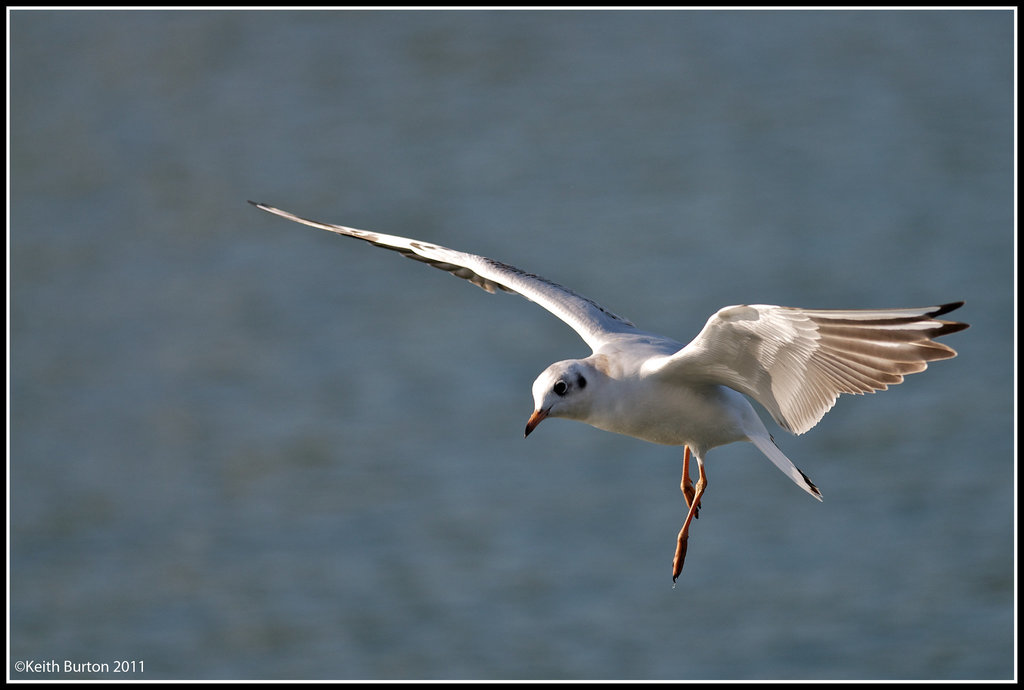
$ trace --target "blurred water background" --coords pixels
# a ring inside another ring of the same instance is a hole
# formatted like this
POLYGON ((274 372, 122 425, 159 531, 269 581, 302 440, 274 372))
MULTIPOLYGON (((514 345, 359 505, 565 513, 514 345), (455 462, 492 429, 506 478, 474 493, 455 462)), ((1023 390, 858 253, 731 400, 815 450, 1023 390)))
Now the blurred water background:
POLYGON ((10 12, 9 675, 14 678, 251 679, 1003 679, 1015 678, 1014 209, 1014 13, 990 11, 16 11, 10 12), (747 443, 718 449, 709 456, 709 487, 678 586, 671 588, 670 563, 684 508, 678 487, 681 452, 554 419, 523 441, 532 379, 552 361, 588 354, 576 335, 550 315, 516 296, 493 296, 418 263, 260 213, 244 202, 255 198, 318 219, 408 236, 490 256, 566 284, 648 329, 688 341, 719 306, 747 302, 830 308, 918 306, 963 299, 970 329, 945 340, 961 353, 879 396, 847 397, 806 437, 775 433, 780 446, 824 490, 824 504, 811 500, 747 443), (111 673, 16 672, 15 660, 108 663, 111 673), (143 661, 144 671, 113 674, 115 660, 143 661))

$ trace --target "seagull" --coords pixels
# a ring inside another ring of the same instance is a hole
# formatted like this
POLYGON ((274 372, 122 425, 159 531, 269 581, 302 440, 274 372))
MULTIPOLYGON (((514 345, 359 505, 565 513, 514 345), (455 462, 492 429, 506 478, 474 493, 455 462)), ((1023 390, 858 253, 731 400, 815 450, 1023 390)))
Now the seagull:
POLYGON ((684 447, 681 489, 688 510, 677 536, 672 568, 673 584, 680 575, 685 558, 691 522, 697 515, 707 484, 704 462, 710 449, 736 442, 751 442, 798 486, 820 502, 822 492, 778 447, 748 398, 760 404, 780 427, 796 435, 812 429, 842 394, 868 394, 902 382, 905 375, 926 370, 928 362, 956 357, 955 350, 933 339, 965 329, 969 324, 937 318, 962 306, 962 301, 921 308, 853 310, 821 310, 759 304, 726 306, 717 311, 688 345, 641 329, 593 301, 547 279, 491 259, 416 240, 306 219, 268 205, 250 201, 255 207, 295 222, 365 241, 448 272, 494 294, 498 290, 518 294, 548 310, 572 328, 593 351, 589 357, 559 361, 542 371, 531 387, 535 407, 525 426, 526 437, 546 418, 564 418, 658 444, 684 447), (691 457, 697 463, 698 477, 695 485, 690 476, 691 457))

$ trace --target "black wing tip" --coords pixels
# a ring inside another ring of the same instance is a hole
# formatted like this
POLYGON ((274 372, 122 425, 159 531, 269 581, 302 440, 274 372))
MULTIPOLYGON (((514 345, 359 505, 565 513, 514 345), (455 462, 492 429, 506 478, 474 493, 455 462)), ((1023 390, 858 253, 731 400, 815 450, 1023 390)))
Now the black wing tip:
POLYGON ((929 316, 933 317, 942 315, 948 313, 957 309, 964 305, 966 301, 960 300, 961 301, 952 302, 941 305, 935 308, 935 310, 928 313, 929 316))
POLYGON ((931 336, 934 338, 947 335, 968 329, 970 325, 963 322, 945 321, 941 321, 942 327, 931 336))
POLYGON ((818 487, 817 487, 803 471, 796 467, 797 470, 808 486, 813 492, 813 495, 817 500, 822 501, 822 494, 818 487))
MULTIPOLYGON (((961 331, 969 328, 969 324, 962 322, 937 319, 942 325, 939 331, 931 337, 937 337, 961 331)), ((941 305, 937 307, 926 315, 933 318, 952 312, 962 306, 966 303, 962 300, 941 305)))

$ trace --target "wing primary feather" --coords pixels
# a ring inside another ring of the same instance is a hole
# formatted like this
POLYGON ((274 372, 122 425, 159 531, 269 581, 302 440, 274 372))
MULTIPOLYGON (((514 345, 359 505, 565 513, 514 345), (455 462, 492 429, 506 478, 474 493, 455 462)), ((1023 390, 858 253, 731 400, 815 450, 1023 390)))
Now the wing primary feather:
POLYGON ((903 381, 906 375, 925 370, 929 362, 956 357, 956 350, 933 339, 968 328, 968 324, 935 318, 959 308, 964 302, 953 302, 933 307, 880 310, 815 310, 765 305, 743 305, 723 308, 710 318, 695 340, 673 355, 647 363, 646 372, 723 384, 752 397, 766 408, 781 426, 797 434, 810 430, 833 405, 840 394, 861 394, 884 390, 903 381))
POLYGON ((377 247, 391 250, 466 280, 490 293, 494 293, 498 290, 518 294, 548 310, 574 329, 595 352, 614 334, 636 332, 636 327, 629 321, 611 312, 592 300, 554 282, 504 263, 483 257, 408 238, 373 232, 311 220, 265 204, 249 201, 254 206, 269 213, 303 224, 365 241, 377 247))

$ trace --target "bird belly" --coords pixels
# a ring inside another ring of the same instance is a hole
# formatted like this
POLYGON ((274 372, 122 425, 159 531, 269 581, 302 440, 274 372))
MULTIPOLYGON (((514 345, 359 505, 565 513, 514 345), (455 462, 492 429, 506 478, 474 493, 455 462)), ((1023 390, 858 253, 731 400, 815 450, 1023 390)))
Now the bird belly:
POLYGON ((700 454, 714 447, 748 439, 747 429, 763 425, 745 396, 729 388, 717 385, 697 386, 652 386, 637 387, 643 394, 618 396, 612 411, 589 421, 593 426, 662 445, 687 445, 700 454))

